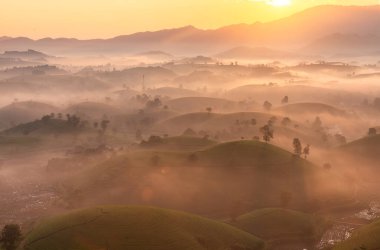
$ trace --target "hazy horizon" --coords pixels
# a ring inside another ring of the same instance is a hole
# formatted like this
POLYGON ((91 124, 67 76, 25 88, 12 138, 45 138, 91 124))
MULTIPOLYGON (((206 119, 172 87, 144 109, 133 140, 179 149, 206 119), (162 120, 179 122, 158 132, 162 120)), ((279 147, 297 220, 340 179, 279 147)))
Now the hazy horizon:
POLYGON ((311 1, 289 0, 219 0, 175 2, 169 0, 165 0, 158 4, 152 0, 136 1, 112 1, 112 3, 101 1, 93 1, 83 0, 79 2, 71 0, 61 4, 54 1, 39 0, 31 2, 22 0, 14 1, 7 0, 2 5, 3 12, 0 18, 0 36, 13 37, 27 37, 35 40, 45 38, 74 38, 83 40, 92 39, 106 39, 141 32, 175 28, 189 26, 193 26, 202 30, 213 29, 236 24, 252 24, 258 22, 266 23, 290 16, 309 8, 324 5, 367 6, 380 5, 378 0, 353 0, 349 1, 325 0, 311 1), (190 7, 197 15, 187 12, 190 7))

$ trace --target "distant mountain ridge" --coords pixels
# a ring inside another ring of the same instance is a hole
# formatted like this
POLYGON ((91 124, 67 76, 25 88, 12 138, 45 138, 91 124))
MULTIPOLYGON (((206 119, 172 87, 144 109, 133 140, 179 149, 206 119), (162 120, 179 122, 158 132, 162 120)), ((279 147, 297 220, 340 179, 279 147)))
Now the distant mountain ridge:
POLYGON ((311 8, 282 19, 267 23, 241 24, 232 25, 212 30, 203 30, 190 26, 180 28, 163 30, 151 32, 141 32, 133 34, 119 36, 109 39, 101 39, 81 40, 70 38, 47 38, 36 40, 23 37, 12 38, 6 37, 0 37, 0 50, 18 50, 28 48, 57 54, 92 53, 102 54, 107 53, 129 53, 139 51, 166 51, 170 53, 210 53, 215 54, 238 46, 257 47, 267 47, 286 50, 290 48, 297 49, 304 47, 318 39, 336 34, 354 34, 359 36, 380 35, 380 6, 331 6, 327 5, 311 8))

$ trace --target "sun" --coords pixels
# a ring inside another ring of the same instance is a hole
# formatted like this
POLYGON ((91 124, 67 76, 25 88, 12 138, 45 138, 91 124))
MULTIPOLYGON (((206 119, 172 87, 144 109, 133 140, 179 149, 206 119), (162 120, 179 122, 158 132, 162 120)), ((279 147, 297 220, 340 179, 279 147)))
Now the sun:
POLYGON ((291 5, 291 0, 268 0, 267 2, 268 4, 273 6, 276 7, 283 7, 291 5))

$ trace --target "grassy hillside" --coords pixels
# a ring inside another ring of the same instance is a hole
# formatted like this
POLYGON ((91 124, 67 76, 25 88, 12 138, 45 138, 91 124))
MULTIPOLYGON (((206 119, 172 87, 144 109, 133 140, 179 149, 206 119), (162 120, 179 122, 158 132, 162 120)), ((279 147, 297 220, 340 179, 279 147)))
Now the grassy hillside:
POLYGON ((232 101, 225 99, 206 97, 182 97, 184 98, 179 98, 171 100, 166 103, 169 107, 169 108, 177 111, 186 112, 200 112, 205 111, 208 107, 212 108, 215 112, 221 112, 229 110, 236 108, 236 103, 232 101))
POLYGON ((379 156, 380 140, 380 135, 377 135, 373 136, 368 136, 358 140, 349 143, 339 148, 339 151, 344 152, 349 154, 353 154, 357 157, 369 160, 378 160, 380 155, 379 156))
POLYGON ((200 94, 199 92, 187 89, 171 87, 160 87, 162 88, 152 89, 147 91, 147 93, 154 96, 157 95, 164 96, 168 96, 172 98, 177 98, 188 97, 199 96, 200 94))
POLYGON ((75 211, 59 216, 44 220, 27 235, 21 249, 36 250, 46 249, 65 250, 79 249, 83 250, 106 249, 122 250, 126 249, 147 250, 167 250, 190 249, 194 250, 219 249, 244 249, 257 250, 264 249, 265 245, 263 241, 252 235, 228 225, 197 216, 181 212, 156 208, 134 206, 130 207, 116 206, 98 207, 75 211))
POLYGON ((236 220, 235 225, 244 230, 267 240, 278 240, 283 239, 306 240, 312 242, 318 240, 321 236, 327 225, 327 221, 319 217, 304 213, 291 210, 271 208, 273 209, 264 209, 258 210, 239 216, 236 220))
POLYGON ((364 226, 356 231, 354 231, 353 235, 347 240, 339 244, 335 247, 334 246, 333 250, 351 250, 355 249, 372 250, 380 249, 380 220, 377 221, 368 225, 364 226))
POLYGON ((0 129, 7 128, 12 125, 15 125, 20 123, 29 122, 42 117, 44 115, 59 111, 57 108, 51 105, 38 102, 28 101, 26 102, 16 102, 1 108, 0 111, 0 129))
MULTIPOLYGON (((224 164, 233 161, 233 167, 244 166, 251 166, 266 167, 278 165, 285 165, 291 162, 293 158, 292 154, 276 146, 258 141, 236 141, 221 144, 206 150, 198 153, 200 158, 204 161, 213 164, 224 164)), ((302 159, 298 159, 301 164, 310 167, 313 165, 302 159)))
POLYGON ((205 138, 196 137, 188 136, 175 136, 177 137, 173 137, 163 138, 159 141, 161 142, 153 143, 153 144, 148 142, 143 145, 142 146, 149 149, 164 150, 183 151, 192 151, 199 150, 212 146, 216 144, 216 142, 205 138))
POLYGON ((104 115, 108 116, 119 113, 118 109, 110 105, 102 103, 92 102, 82 102, 84 103, 79 103, 71 106, 66 109, 64 113, 67 113, 74 114, 86 117, 101 119, 104 115))
POLYGON ((343 116, 341 117, 347 116, 347 113, 343 110, 337 108, 330 105, 325 104, 321 103, 294 103, 296 104, 291 104, 280 107, 275 110, 278 111, 284 112, 288 114, 310 114, 314 115, 327 114, 335 116, 343 116))
POLYGON ((57 134, 61 134, 78 132, 82 132, 86 130, 85 128, 75 127, 68 123, 67 121, 59 119, 50 119, 49 121, 39 120, 19 125, 12 128, 4 131, 3 134, 8 135, 40 135, 57 134))
POLYGON ((192 113, 176 116, 164 121, 160 122, 157 126, 157 127, 165 129, 168 131, 172 131, 183 132, 185 129, 190 128, 194 129, 202 126, 202 122, 203 123, 211 119, 222 115, 220 114, 202 112, 198 112, 200 113, 192 113))
MULTIPOLYGON (((92 198, 94 191, 97 198, 104 193, 104 201, 109 203, 123 201, 135 204, 146 204, 190 211, 201 214, 206 214, 221 218, 225 218, 230 216, 232 206, 237 202, 242 202, 245 211, 267 207, 283 207, 281 196, 284 192, 291 196, 288 204, 289 208, 306 210, 320 208, 312 205, 318 201, 322 205, 327 207, 347 198, 352 192, 344 180, 337 178, 334 171, 326 171, 303 159, 295 157, 289 152, 270 144, 257 141, 237 141, 220 144, 196 151, 164 151, 159 147, 146 150, 132 152, 113 157, 106 161, 88 168, 74 178, 70 178, 69 182, 83 191, 87 200, 92 198), (148 198, 141 195, 148 190, 150 194, 148 198), (106 190, 115 190, 110 195, 106 190)), ((188 140, 189 138, 175 138, 174 140, 188 140)))

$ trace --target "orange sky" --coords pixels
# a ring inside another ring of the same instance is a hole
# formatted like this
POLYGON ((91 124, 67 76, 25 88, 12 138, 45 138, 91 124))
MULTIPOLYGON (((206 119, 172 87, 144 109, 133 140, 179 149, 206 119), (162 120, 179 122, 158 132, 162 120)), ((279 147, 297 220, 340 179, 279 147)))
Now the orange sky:
POLYGON ((102 38, 107 38, 124 34, 129 34, 134 32, 192 25, 202 29, 214 28, 237 23, 253 23, 258 21, 265 22, 287 16, 306 8, 317 5, 328 4, 363 5, 373 5, 378 4, 379 0, 293 0, 291 5, 283 7, 274 7, 268 3, 272 1, 285 1, 283 0, 194 0, 190 1, 182 0, 63 0, 0 0, 0 36, 25 36, 33 38, 52 37, 102 38))

